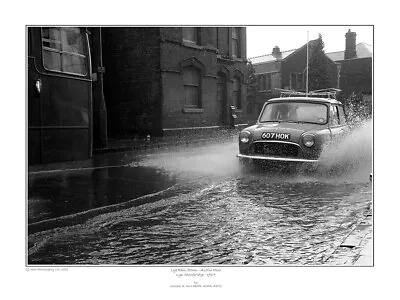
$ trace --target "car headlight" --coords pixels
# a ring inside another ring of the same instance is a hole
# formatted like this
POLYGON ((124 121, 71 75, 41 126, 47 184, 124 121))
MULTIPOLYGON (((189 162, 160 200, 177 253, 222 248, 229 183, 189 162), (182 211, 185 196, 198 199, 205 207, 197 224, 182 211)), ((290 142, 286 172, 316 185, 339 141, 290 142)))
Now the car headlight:
POLYGON ((306 134, 302 136, 302 140, 303 144, 307 147, 312 147, 314 145, 315 141, 315 136, 312 134, 306 134))
POLYGON ((250 132, 246 131, 242 131, 239 136, 239 139, 241 143, 248 143, 250 140, 251 135, 250 132))

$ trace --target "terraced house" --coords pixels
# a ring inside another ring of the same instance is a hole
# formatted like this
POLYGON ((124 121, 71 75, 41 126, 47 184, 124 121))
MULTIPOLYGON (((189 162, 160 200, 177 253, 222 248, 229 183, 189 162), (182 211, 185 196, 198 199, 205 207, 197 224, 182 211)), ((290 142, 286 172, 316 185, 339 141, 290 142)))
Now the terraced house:
MULTIPOLYGON (((258 81, 258 94, 255 103, 253 103, 253 114, 252 119, 256 118, 266 100, 279 96, 279 92, 275 88, 296 90, 297 91, 305 91, 306 79, 306 69, 307 43, 298 49, 283 51, 277 46, 273 48, 272 53, 266 55, 250 58, 249 59, 253 64, 258 81)), ((341 95, 345 97, 353 93, 362 94, 363 99, 369 106, 372 111, 372 46, 363 42, 356 44, 356 33, 349 30, 345 35, 345 49, 341 51, 325 53, 328 63, 328 72, 332 82, 330 87, 337 88, 342 90, 341 95)), ((316 40, 309 41, 309 52, 311 52, 316 40)))
MULTIPOLYGON (((276 88, 283 89, 289 89, 299 91, 305 91, 306 80, 307 56, 307 44, 304 44, 301 48, 283 51, 277 46, 273 48, 272 53, 266 55, 250 58, 248 59, 252 62, 258 82, 258 94, 253 108, 254 116, 258 115, 265 101, 275 97, 279 97, 280 93, 276 88)), ((337 87, 338 83, 337 65, 327 56, 328 68, 328 72, 332 81, 332 87, 337 87)), ((318 40, 313 40, 308 42, 309 47, 308 48, 310 53, 318 40)))
POLYGON ((104 81, 104 92, 107 111, 108 133, 111 137, 128 137, 136 135, 150 134, 156 136, 186 132, 190 132, 194 129, 213 129, 230 125, 231 106, 236 107, 237 123, 245 123, 246 100, 246 29, 242 27, 148 27, 139 28, 135 27, 119 28, 103 28, 103 59, 106 70, 104 81))

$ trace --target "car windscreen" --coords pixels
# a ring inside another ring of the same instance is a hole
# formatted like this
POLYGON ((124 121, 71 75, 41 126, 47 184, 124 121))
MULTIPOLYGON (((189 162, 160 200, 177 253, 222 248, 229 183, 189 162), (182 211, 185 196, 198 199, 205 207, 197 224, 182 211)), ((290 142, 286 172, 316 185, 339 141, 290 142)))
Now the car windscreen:
POLYGON ((260 116, 259 121, 262 122, 297 122, 308 123, 325 124, 327 121, 327 114, 328 110, 326 105, 318 103, 302 102, 280 102, 278 103, 270 103, 266 105, 260 116))

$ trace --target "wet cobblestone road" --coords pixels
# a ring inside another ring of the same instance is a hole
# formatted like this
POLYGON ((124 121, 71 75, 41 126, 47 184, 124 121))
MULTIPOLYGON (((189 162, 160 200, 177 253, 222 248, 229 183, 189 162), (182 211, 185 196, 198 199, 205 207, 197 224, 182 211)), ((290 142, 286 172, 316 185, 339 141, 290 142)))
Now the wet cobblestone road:
POLYGON ((131 167, 157 167, 177 177, 177 183, 164 194, 162 200, 98 216, 80 225, 43 231, 29 236, 29 264, 110 264, 114 265, 179 264, 201 264, 304 265, 321 265, 326 263, 343 240, 371 209, 372 187, 367 175, 360 180, 353 174, 344 175, 283 173, 265 171, 241 172, 234 156, 235 145, 227 144, 184 156, 180 153, 149 157, 139 165, 134 163, 131 167))

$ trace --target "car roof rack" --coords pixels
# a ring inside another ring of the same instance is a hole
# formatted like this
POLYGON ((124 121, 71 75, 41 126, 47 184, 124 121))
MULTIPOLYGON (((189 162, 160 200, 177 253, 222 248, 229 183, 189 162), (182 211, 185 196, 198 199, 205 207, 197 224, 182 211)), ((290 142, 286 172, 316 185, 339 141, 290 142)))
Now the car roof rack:
POLYGON ((293 90, 286 89, 274 88, 282 93, 280 97, 305 96, 308 97, 312 97, 316 96, 329 98, 332 99, 336 99, 336 94, 342 90, 334 88, 329 88, 317 90, 314 90, 307 93, 293 90))

